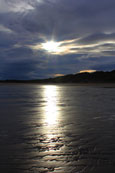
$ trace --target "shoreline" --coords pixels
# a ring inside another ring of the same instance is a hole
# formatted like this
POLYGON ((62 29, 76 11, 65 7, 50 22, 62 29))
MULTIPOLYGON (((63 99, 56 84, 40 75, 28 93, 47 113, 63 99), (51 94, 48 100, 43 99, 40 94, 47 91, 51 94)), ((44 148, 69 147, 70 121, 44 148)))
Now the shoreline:
POLYGON ((97 86, 95 87, 99 86, 97 87, 111 88, 115 88, 115 83, 44 83, 30 82, 0 82, 0 86, 5 85, 40 85, 38 86, 43 85, 54 85, 63 86, 61 85, 66 86, 93 86, 91 87, 95 86, 93 87, 97 86))

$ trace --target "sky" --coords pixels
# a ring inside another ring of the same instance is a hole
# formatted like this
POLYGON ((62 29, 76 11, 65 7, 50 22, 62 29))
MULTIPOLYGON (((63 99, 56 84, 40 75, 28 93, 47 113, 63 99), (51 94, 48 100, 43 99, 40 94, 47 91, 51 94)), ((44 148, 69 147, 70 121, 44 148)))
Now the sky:
POLYGON ((37 79, 46 78, 68 74, 73 74, 77 73, 81 71, 90 70, 97 70, 110 71, 115 69, 115 0, 0 0, 0 80, 13 79, 37 79))

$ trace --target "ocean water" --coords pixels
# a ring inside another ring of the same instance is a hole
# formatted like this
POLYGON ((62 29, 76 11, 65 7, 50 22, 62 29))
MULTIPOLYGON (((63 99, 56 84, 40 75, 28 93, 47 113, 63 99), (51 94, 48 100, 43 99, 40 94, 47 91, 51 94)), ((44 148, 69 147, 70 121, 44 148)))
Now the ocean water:
POLYGON ((115 88, 104 85, 83 86, 71 85, 48 85, 26 84, 1 84, 0 87, 0 172, 3 173, 115 173, 115 88))

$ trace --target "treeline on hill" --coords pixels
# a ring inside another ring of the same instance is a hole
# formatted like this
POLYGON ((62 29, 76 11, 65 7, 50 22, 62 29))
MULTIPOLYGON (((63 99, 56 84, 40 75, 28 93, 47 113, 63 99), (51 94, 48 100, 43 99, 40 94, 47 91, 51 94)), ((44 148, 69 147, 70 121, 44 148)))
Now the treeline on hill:
POLYGON ((85 73, 69 74, 64 76, 52 78, 44 79, 28 80, 10 80, 0 81, 0 82, 11 83, 41 83, 45 84, 50 83, 115 83, 115 70, 114 70, 110 72, 97 71, 92 73, 84 72, 85 73))

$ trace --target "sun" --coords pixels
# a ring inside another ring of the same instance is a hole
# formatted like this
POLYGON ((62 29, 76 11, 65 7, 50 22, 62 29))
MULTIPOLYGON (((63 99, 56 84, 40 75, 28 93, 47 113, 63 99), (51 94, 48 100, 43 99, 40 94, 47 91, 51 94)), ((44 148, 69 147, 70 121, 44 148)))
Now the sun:
POLYGON ((52 53, 54 52, 58 52, 59 50, 60 43, 58 42, 52 41, 48 41, 44 43, 42 43, 42 48, 49 52, 53 52, 52 53))

